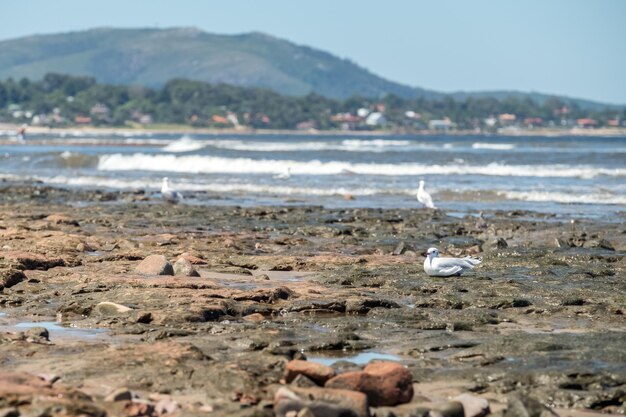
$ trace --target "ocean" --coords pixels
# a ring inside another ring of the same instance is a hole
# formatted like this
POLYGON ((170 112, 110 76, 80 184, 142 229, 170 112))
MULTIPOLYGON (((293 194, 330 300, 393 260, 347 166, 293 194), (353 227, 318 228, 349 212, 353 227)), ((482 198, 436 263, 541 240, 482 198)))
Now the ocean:
POLYGON ((186 196, 184 204, 255 205, 310 204, 339 207, 421 208, 415 197, 419 180, 423 179, 437 206, 453 215, 475 214, 482 210, 529 210, 548 214, 556 218, 623 218, 626 207, 626 137, 515 137, 434 135, 430 136, 372 136, 269 134, 189 134, 112 134, 76 133, 28 135, 26 143, 19 143, 9 131, 0 133, 0 179, 15 181, 37 181, 56 186, 107 189, 142 189, 156 197, 159 192, 162 177, 169 177, 172 186, 186 196))

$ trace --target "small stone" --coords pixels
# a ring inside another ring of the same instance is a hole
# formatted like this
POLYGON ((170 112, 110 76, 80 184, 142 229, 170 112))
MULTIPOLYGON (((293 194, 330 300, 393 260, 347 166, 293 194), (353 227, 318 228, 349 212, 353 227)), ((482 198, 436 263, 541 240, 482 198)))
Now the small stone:
POLYGON ((127 401, 131 401, 139 398, 137 394, 126 387, 116 389, 107 395, 104 399, 104 401, 109 402, 127 401))
POLYGON ((184 252, 179 256, 177 260, 183 258, 187 260, 193 264, 194 265, 203 265, 207 264, 207 261, 197 256, 195 256, 187 252, 184 252))
POLYGON ((398 244, 393 251, 392 254, 398 256, 396 255, 400 255, 405 252, 406 247, 404 242, 402 241, 398 243, 398 244))
POLYGON ((434 405, 429 415, 432 416, 436 415, 443 417, 465 417, 464 412, 464 408, 462 403, 457 401, 450 401, 445 403, 434 405))
POLYGON ((95 306, 93 311, 102 316, 116 316, 124 314, 129 312, 133 310, 132 308, 119 304, 112 302, 105 301, 99 303, 95 306))
POLYGON ((572 246, 565 240, 559 238, 555 238, 554 241, 556 247, 559 248, 568 248, 572 246))
POLYGON ((28 340, 39 341, 49 341, 49 331, 44 327, 40 326, 36 326, 28 329, 24 333, 28 340))
POLYGON ((174 271, 172 266, 163 255, 150 255, 138 264, 135 270, 137 273, 147 275, 173 275, 174 271))
POLYGON ((508 247, 508 244, 506 240, 500 237, 498 238, 494 238, 489 240, 484 243, 483 242, 482 249, 485 250, 493 250, 504 249, 508 247))
POLYGON ((483 417, 490 413, 490 409, 489 402, 484 398, 469 394, 463 393, 454 398, 454 401, 457 401, 461 403, 463 407, 465 417, 483 417))
POLYGON ((256 322, 263 321, 265 318, 262 314, 258 313, 253 313, 243 317, 243 320, 252 322, 256 322))
POLYGON ((294 380, 296 376, 301 374, 307 377, 322 387, 330 378, 335 377, 335 373, 334 369, 328 366, 303 360, 293 360, 288 362, 285 369, 285 379, 287 383, 289 383, 294 380))
POLYGON ((174 275, 179 276, 195 277, 199 277, 200 275, 195 269, 192 264, 188 259, 180 257, 175 263, 173 267, 174 275))

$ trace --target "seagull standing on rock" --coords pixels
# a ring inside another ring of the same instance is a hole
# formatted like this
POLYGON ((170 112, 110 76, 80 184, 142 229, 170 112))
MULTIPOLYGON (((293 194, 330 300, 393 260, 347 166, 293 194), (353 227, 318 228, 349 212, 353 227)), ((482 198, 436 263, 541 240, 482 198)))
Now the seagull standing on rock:
POLYGON ((425 208, 429 208, 434 209, 436 208, 433 203, 432 198, 429 193, 425 191, 424 186, 424 181, 420 179, 419 183, 419 187, 417 193, 417 200, 424 205, 425 208))
POLYGON ((169 180, 167 177, 163 177, 162 183, 161 194, 164 200, 171 203, 176 203, 183 199, 183 195, 169 186, 169 180))
POLYGON ((473 258, 469 256, 462 258, 443 258, 439 257, 439 251, 435 248, 429 248, 424 263, 424 271, 430 276, 444 277, 455 276, 453 275, 460 276, 464 272, 472 269, 477 265, 481 263, 482 259, 473 258))

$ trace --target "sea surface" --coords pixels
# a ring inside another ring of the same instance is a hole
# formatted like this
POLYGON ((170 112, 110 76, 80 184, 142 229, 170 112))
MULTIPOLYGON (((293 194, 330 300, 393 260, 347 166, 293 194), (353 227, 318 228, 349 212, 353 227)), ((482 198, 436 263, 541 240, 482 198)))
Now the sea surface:
POLYGON ((430 136, 366 136, 269 134, 243 135, 102 134, 82 133, 29 135, 24 143, 19 143, 14 132, 0 132, 0 179, 41 182, 57 186, 108 189, 142 189, 157 196, 163 176, 169 177, 172 186, 186 195, 184 204, 230 204, 246 206, 272 204, 315 204, 330 207, 420 207, 416 200, 417 183, 423 179, 437 206, 451 213, 466 214, 486 210, 529 210, 552 214, 558 217, 624 218, 626 207, 626 137, 511 137, 434 135, 430 136), (289 168, 291 176, 283 178, 289 168))

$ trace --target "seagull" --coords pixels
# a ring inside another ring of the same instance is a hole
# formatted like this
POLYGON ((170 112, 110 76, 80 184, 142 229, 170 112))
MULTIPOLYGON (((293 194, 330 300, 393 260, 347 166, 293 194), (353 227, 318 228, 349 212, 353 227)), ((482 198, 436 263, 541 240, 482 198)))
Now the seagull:
POLYGON ((283 173, 279 174, 274 176, 275 179, 280 179, 285 180, 290 178, 291 174, 291 167, 287 167, 283 173))
POLYGON ((179 192, 175 191, 174 189, 169 186, 169 179, 165 176, 162 183, 161 194, 163 198, 168 202, 172 203, 176 203, 183 199, 183 195, 179 192))
POLYGON ((429 193, 427 193, 424 189, 424 181, 420 179, 419 183, 419 187, 417 193, 417 200, 424 205, 425 208, 430 208, 434 209, 436 208, 433 203, 432 199, 429 193))
POLYGON ((440 258, 438 249, 434 248, 429 248, 426 255, 427 256, 424 262, 424 271, 430 276, 446 277, 455 275, 460 276, 463 272, 471 270, 477 265, 481 263, 482 259, 473 258, 469 256, 462 258, 440 258))

